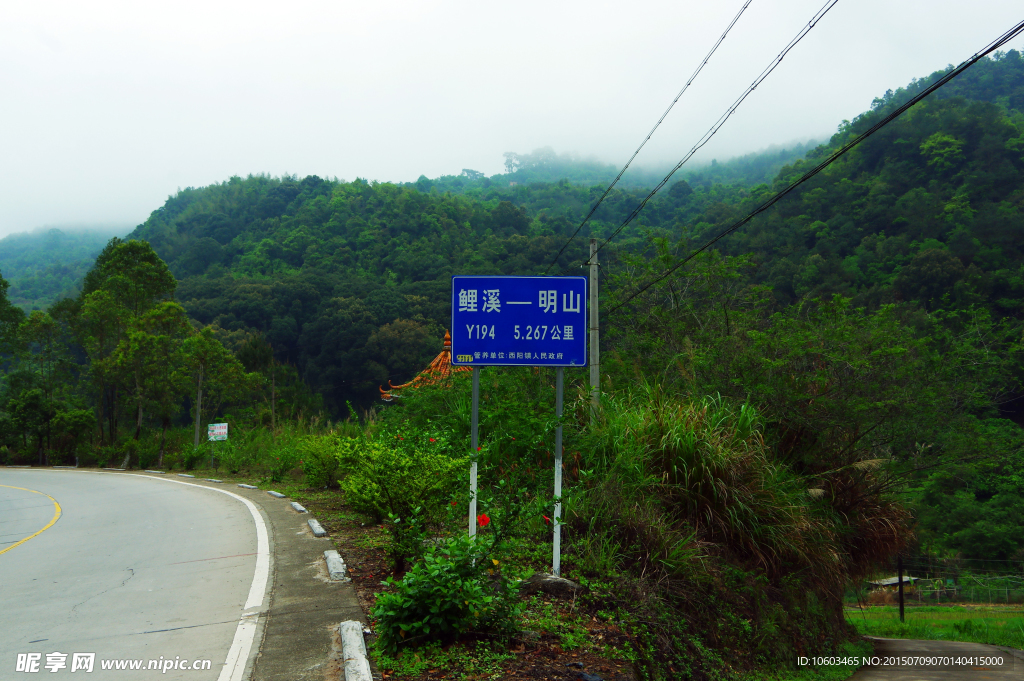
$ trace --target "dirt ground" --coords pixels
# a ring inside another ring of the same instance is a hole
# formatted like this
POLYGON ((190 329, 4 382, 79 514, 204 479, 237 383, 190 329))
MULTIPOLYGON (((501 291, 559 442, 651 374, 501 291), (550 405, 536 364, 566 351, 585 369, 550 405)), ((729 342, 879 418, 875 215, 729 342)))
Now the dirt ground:
MULTIPOLYGON (((583 610, 579 603, 546 596, 540 602, 557 617, 577 619, 582 615, 591 615, 584 626, 588 640, 572 650, 564 650, 561 638, 556 634, 526 630, 510 643, 506 651, 512 658, 498 661, 482 673, 456 663, 425 670, 415 675, 397 675, 393 670, 381 669, 383 679, 422 681, 446 679, 484 679, 495 678, 507 681, 534 681, 538 679, 598 681, 634 681, 636 677, 630 662, 620 659, 611 659, 598 653, 607 647, 624 649, 629 639, 616 624, 604 621, 583 610)), ((359 602, 368 617, 376 601, 375 594, 385 589, 382 583, 392 573, 385 550, 383 526, 364 524, 341 503, 340 495, 319 493, 304 503, 328 531, 345 561, 356 589, 359 602)), ((452 644, 466 647, 466 653, 450 655, 449 659, 464 659, 472 656, 470 641, 452 644)))

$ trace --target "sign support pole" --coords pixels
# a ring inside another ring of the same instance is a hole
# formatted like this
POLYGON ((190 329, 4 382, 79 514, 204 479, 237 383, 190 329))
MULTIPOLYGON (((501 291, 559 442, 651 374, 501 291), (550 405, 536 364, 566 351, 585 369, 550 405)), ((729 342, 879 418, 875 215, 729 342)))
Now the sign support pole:
POLYGON ((479 387, 479 381, 480 367, 472 367, 472 400, 471 423, 471 456, 470 485, 469 520, 469 536, 475 536, 477 531, 477 521, 478 455, 479 387))
POLYGON ((557 423, 555 433, 554 495, 555 499, 555 504, 553 516, 553 561, 552 574, 560 576, 561 513, 562 475, 562 427, 564 367, 558 366, 556 370, 556 403, 555 407, 557 423))
POLYGON ((596 423, 600 395, 599 384, 599 327, 598 304, 598 265, 597 240, 593 238, 590 240, 589 279, 589 354, 591 397, 591 419, 592 425, 596 423))

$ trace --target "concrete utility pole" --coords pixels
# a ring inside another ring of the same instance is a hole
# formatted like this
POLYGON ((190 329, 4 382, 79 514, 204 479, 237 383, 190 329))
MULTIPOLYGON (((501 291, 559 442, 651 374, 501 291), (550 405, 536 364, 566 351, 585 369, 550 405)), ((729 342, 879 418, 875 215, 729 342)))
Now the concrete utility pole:
POLYGON ((904 616, 905 616, 904 597, 903 570, 902 554, 898 554, 897 562, 898 566, 898 587, 899 609, 899 615, 901 623, 905 621, 904 616))
POLYGON ((200 363, 199 370, 199 376, 196 403, 196 411, 194 429, 194 447, 198 448, 199 444, 202 397, 203 365, 200 363))
POLYGON ((590 241, 589 302, 590 330, 589 341, 589 358, 591 393, 591 415, 592 423, 596 421, 600 395, 599 384, 600 367, 599 360, 599 327, 598 304, 598 266, 597 239, 593 237, 590 241))

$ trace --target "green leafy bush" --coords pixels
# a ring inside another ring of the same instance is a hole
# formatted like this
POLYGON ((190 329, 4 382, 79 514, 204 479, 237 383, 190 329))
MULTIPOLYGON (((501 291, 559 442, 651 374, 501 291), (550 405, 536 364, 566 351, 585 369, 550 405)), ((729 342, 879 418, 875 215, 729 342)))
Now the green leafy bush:
POLYGON ((428 533, 422 517, 421 508, 417 506, 407 518, 401 518, 390 513, 386 527, 391 537, 391 556, 396 574, 405 570, 407 560, 421 558, 426 548, 428 533))
POLYGON ((300 460, 298 453, 290 447, 278 447, 267 460, 267 476, 271 482, 281 482, 288 473, 297 467, 300 460))
POLYGON ((425 643, 432 640, 447 639, 472 631, 487 631, 489 635, 506 636, 514 633, 518 615, 517 596, 507 578, 500 568, 500 561, 491 556, 492 543, 482 537, 473 538, 463 535, 457 535, 428 550, 420 561, 399 582, 389 577, 386 583, 396 589, 395 593, 377 594, 377 606, 373 610, 380 647, 393 655, 401 645, 425 643))
POLYGON ((341 440, 350 440, 350 438, 340 438, 334 435, 317 435, 303 438, 299 449, 300 461, 308 486, 316 488, 336 488, 340 462, 336 452, 345 444, 341 440))
POLYGON ((207 449, 201 446, 199 447, 191 447, 184 452, 182 458, 182 463, 185 470, 192 470, 209 455, 207 449))
POLYGON ((400 435, 390 439, 385 435, 373 440, 362 440, 353 452, 339 451, 338 456, 343 468, 348 468, 348 475, 339 482, 349 505, 355 510, 373 516, 378 522, 390 514, 407 519, 418 506, 427 518, 433 518, 447 502, 455 482, 468 467, 469 457, 454 458, 447 454, 419 444, 405 445, 400 435))

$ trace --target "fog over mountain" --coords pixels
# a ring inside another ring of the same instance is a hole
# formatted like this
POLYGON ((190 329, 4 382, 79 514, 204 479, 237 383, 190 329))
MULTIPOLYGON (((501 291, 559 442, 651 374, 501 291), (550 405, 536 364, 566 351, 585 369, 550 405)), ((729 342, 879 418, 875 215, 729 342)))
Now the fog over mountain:
MULTIPOLYGON (((643 138, 743 3, 597 2, 482 4, 459 0, 353 4, 308 0, 285 5, 261 0, 159 4, 101 0, 85 5, 64 0, 46 0, 7 7, 0 28, 0 76, 4 163, 0 173, 0 236, 49 224, 110 222, 137 225, 176 190, 254 173, 406 181, 475 169, 489 175, 502 172, 504 152, 528 153, 546 146, 620 166, 643 138)), ((826 139, 841 121, 865 110, 879 93, 969 57, 1020 18, 1014 3, 980 0, 968 11, 948 0, 888 2, 839 2, 745 103, 695 161, 729 158, 795 140, 826 139)), ((821 0, 754 0, 703 72, 636 162, 645 167, 666 166, 679 159, 822 6, 821 0)))

